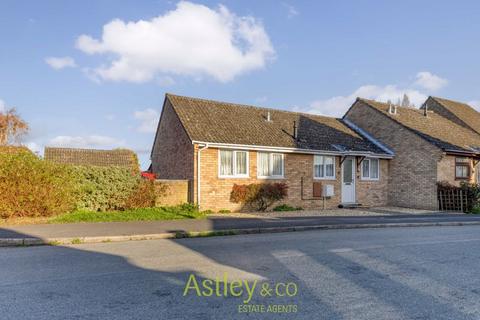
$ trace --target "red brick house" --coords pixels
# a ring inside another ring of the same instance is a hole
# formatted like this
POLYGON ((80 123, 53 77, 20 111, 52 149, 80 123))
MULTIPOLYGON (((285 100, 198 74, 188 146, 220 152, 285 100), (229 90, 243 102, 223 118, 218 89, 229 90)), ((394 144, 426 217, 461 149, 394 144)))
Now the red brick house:
POLYGON ((397 206, 430 209, 437 209, 437 182, 445 181, 458 186, 461 181, 472 182, 478 182, 478 163, 480 159, 480 136, 478 132, 480 121, 480 114, 468 105, 459 102, 433 97, 429 97, 420 109, 400 107, 365 99, 357 99, 342 119, 352 122, 394 152, 395 156, 389 163, 388 204, 397 206))
POLYGON ((282 181, 290 188, 284 203, 305 208, 333 208, 341 204, 386 205, 388 201, 387 187, 389 174, 389 162, 394 156, 393 152, 349 121, 328 117, 193 98, 167 94, 164 103, 151 154, 152 171, 160 179, 186 179, 190 181, 190 199, 205 209, 219 210, 223 209, 242 210, 242 205, 230 202, 230 193, 234 184, 243 184, 282 181))

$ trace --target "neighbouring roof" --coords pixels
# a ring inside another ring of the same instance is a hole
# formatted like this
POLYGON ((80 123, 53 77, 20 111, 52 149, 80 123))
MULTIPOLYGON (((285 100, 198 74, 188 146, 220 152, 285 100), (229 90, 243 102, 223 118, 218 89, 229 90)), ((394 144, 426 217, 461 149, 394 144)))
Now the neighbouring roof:
POLYGON ((133 151, 125 149, 104 150, 90 149, 67 148, 45 147, 44 158, 49 161, 66 164, 81 165, 108 166, 115 166, 131 168, 138 168, 138 161, 136 155, 133 151))
POLYGON ((470 128, 480 134, 480 113, 470 106, 464 103, 446 99, 437 97, 428 98, 433 100, 442 106, 470 128))
POLYGON ((397 106, 397 113, 393 114, 389 113, 389 104, 366 99, 359 98, 356 100, 367 104, 398 123, 411 130, 431 143, 444 150, 473 153, 477 153, 480 146, 480 135, 432 111, 427 112, 427 116, 424 115, 424 110, 414 108, 397 106))
POLYGON ((167 94, 166 97, 177 114, 189 137, 193 141, 214 143, 285 148, 291 148, 337 152, 362 152, 380 154, 388 154, 382 148, 350 128, 340 119, 310 114, 262 108, 251 106, 167 94), (297 126, 297 140, 293 135, 295 121, 297 126), (272 121, 266 121, 269 113, 272 121))

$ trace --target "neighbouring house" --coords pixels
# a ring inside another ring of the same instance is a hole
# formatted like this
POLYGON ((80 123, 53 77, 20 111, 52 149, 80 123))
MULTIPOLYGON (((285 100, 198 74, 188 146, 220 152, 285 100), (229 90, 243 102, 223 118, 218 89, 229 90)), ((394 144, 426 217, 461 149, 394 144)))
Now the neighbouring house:
POLYGON ((133 151, 126 149, 100 150, 96 149, 65 148, 50 147, 45 147, 44 156, 45 160, 57 163, 77 165, 111 166, 116 166, 130 168, 139 171, 139 166, 137 156, 133 151))
POLYGON ((388 201, 389 162, 394 156, 393 152, 349 121, 335 118, 200 99, 167 94, 164 103, 151 154, 152 172, 160 179, 181 179, 190 181, 190 200, 200 205, 201 209, 222 210, 243 210, 242 205, 230 201, 230 194, 234 184, 285 182, 288 186, 288 196, 282 203, 305 208, 333 208, 341 204, 386 205, 388 201))
POLYGON ((480 113, 473 108, 467 104, 442 98, 434 97, 429 97, 426 101, 420 108, 423 109, 431 110, 440 115, 462 126, 470 129, 480 134, 480 113))
POLYGON ((342 120, 351 122, 373 137, 394 152, 395 157, 389 161, 388 194, 388 203, 391 205, 416 208, 438 209, 437 194, 437 182, 445 181, 458 186, 460 182, 479 182, 480 138, 478 131, 480 114, 467 105, 444 99, 429 97, 421 109, 401 107, 375 101, 358 98, 344 116, 342 120))

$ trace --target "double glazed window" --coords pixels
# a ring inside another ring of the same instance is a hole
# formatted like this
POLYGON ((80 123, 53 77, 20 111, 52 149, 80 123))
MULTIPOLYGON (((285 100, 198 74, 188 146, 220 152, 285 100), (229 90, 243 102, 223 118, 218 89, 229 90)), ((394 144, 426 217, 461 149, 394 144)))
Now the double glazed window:
POLYGON ((284 178, 284 155, 280 153, 275 153, 257 152, 257 177, 262 178, 284 178))
POLYGON ((378 180, 379 178, 379 159, 367 158, 362 161, 362 169, 361 176, 363 180, 378 180))
POLYGON ((470 177, 470 160, 469 158, 461 157, 457 157, 455 160, 455 179, 462 180, 468 180, 470 177))
POLYGON ((219 177, 248 177, 248 151, 224 150, 219 150, 219 177))
POLYGON ((314 178, 321 179, 334 179, 335 177, 335 157, 333 156, 327 156, 315 155, 314 158, 314 178))

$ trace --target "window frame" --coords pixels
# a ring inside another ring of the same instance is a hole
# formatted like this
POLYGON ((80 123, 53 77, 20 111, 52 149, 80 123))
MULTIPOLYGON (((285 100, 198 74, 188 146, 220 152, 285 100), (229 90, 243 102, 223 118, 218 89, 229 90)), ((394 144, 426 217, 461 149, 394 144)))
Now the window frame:
POLYGON ((455 157, 454 173, 455 179, 456 180, 465 181, 469 181, 471 178, 472 171, 471 168, 471 162, 470 158, 466 157, 455 157), (467 176, 465 177, 461 177, 457 176, 457 167, 466 167, 467 169, 467 176), (459 161, 459 159, 467 159, 467 161, 465 162, 459 161))
POLYGON ((336 180, 336 156, 332 155, 316 154, 314 154, 313 157, 313 179, 316 180, 336 180), (316 165, 315 160, 316 157, 322 157, 327 158, 325 157, 332 158, 333 160, 333 176, 326 176, 326 165, 324 160, 322 164, 323 168, 324 176, 322 177, 316 177, 315 166, 316 165))
POLYGON ((222 149, 221 149, 218 149, 218 177, 221 178, 249 178, 249 151, 245 150, 222 149), (222 151, 229 151, 233 153, 232 158, 233 170, 233 174, 231 175, 225 175, 221 174, 221 157, 220 155, 222 151), (246 153, 246 174, 238 174, 237 171, 237 153, 246 153))
POLYGON ((284 153, 274 152, 269 152, 257 151, 257 178, 260 179, 284 179, 285 177, 285 155, 284 153), (260 160, 259 153, 268 154, 269 167, 268 170, 269 172, 273 172, 273 156, 274 154, 281 155, 282 163, 282 174, 280 175, 272 175, 264 176, 260 174, 260 160))
POLYGON ((361 171, 360 176, 361 180, 370 181, 376 181, 380 180, 380 159, 378 158, 364 158, 361 163, 361 171), (377 168, 377 178, 373 178, 371 177, 372 173, 372 164, 371 166, 372 161, 370 160, 377 160, 378 163, 377 168), (365 177, 364 174, 364 169, 363 165, 365 161, 368 161, 369 165, 369 177, 365 177))

